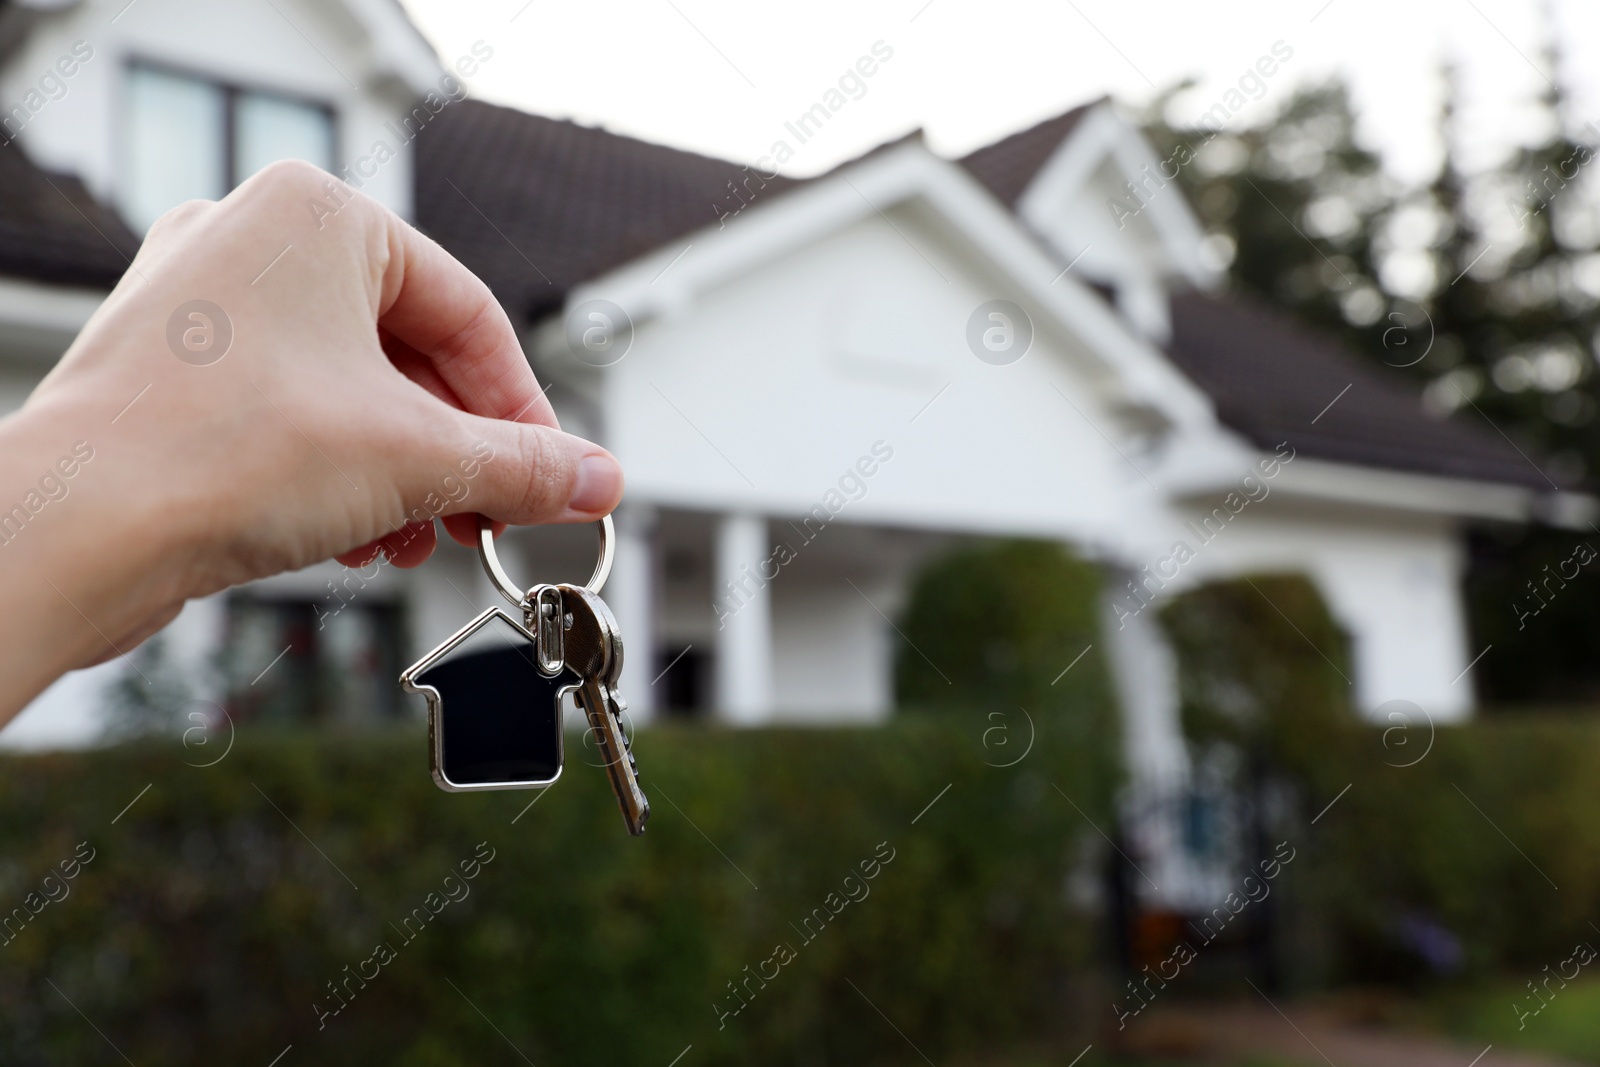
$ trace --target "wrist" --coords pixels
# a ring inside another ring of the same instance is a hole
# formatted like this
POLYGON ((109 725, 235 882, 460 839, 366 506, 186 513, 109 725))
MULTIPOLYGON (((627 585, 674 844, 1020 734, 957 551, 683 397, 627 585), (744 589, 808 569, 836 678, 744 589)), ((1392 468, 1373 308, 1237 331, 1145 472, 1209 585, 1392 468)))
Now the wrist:
POLYGON ((4 474, 0 474, 0 572, 5 574, 4 618, 0 618, 0 638, 9 646, 42 649, 40 656, 4 672, 12 691, 2 704, 30 698, 59 673, 129 650, 145 621, 183 597, 159 523, 159 502, 128 499, 127 461, 116 462, 115 453, 128 442, 94 405, 82 408, 54 399, 22 410, 0 421, 0 453, 8 456, 4 474))

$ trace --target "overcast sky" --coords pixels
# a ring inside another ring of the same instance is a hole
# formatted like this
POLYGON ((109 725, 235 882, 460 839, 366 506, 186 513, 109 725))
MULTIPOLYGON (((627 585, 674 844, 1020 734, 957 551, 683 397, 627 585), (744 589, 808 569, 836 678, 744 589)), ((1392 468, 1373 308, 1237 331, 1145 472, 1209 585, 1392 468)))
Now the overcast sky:
POLYGON ((482 39, 496 51, 470 84, 477 97, 746 163, 765 155, 794 118, 821 100, 876 42, 893 53, 835 114, 823 133, 802 144, 784 170, 812 174, 920 126, 936 151, 959 154, 1105 93, 1135 105, 1188 76, 1199 84, 1181 103, 1188 117, 1207 110, 1280 40, 1292 53, 1235 123, 1260 118, 1297 84, 1342 72, 1352 84, 1365 141, 1381 149, 1391 168, 1406 178, 1425 179, 1438 160, 1439 61, 1452 56, 1462 67, 1472 150, 1480 164, 1530 132, 1528 101, 1553 74, 1542 56, 1544 11, 1551 11, 1563 49, 1560 80, 1575 87, 1581 117, 1600 119, 1600 2, 1575 0, 1190 0, 819 0, 783 7, 711 0, 482 0, 402 0, 446 63, 482 39))

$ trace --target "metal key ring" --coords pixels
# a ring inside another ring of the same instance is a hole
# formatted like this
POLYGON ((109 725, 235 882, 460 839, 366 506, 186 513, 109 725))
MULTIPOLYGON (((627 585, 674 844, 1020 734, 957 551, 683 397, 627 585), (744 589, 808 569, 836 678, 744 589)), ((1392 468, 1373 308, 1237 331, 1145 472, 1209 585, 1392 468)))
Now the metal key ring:
MULTIPOLYGON (((523 607, 527 594, 513 583, 501 564, 496 553, 491 522, 480 514, 478 520, 480 558, 486 573, 502 595, 517 607, 523 607)), ((599 520, 600 538, 600 553, 596 568, 585 586, 591 592, 598 594, 610 574, 615 554, 615 533, 612 517, 608 515, 599 520)))

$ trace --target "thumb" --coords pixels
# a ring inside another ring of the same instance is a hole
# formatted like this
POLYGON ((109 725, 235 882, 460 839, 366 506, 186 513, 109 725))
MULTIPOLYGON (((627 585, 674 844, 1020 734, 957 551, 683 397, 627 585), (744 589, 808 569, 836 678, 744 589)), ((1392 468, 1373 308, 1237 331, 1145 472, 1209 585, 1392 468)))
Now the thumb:
POLYGON ((596 521, 613 510, 621 499, 624 481, 621 466, 607 450, 587 440, 544 425, 522 423, 461 413, 457 414, 473 442, 469 450, 477 470, 469 492, 443 511, 445 516, 462 516, 446 523, 454 537, 466 533, 469 543, 475 543, 475 521, 468 518, 476 512, 498 522, 516 525, 596 521))

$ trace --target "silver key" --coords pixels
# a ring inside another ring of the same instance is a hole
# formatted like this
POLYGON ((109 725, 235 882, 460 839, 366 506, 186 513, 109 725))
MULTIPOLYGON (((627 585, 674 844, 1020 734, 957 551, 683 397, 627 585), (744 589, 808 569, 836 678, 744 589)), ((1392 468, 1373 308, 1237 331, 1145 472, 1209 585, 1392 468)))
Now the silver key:
POLYGON ((562 655, 566 668, 576 673, 581 680, 574 695, 587 718, 600 750, 610 782, 631 835, 643 834, 650 806, 639 786, 637 765, 623 726, 622 715, 627 707, 615 689, 623 665, 623 648, 619 628, 610 610, 601 598, 583 586, 561 585, 559 589, 564 622, 562 655))

